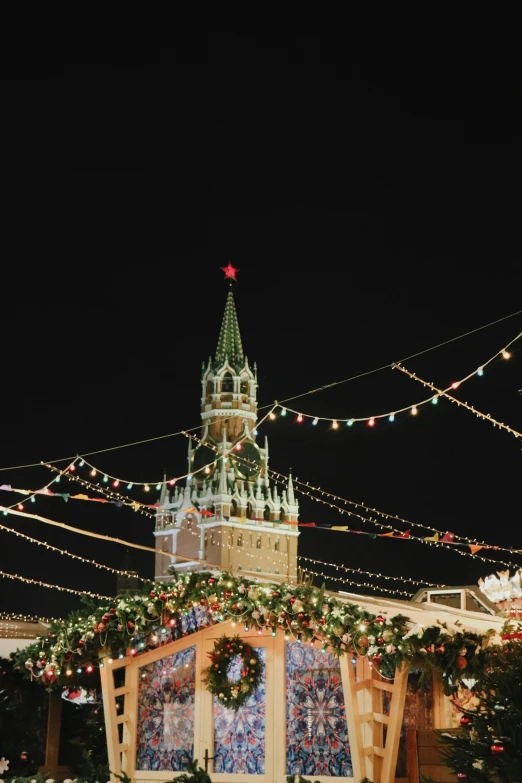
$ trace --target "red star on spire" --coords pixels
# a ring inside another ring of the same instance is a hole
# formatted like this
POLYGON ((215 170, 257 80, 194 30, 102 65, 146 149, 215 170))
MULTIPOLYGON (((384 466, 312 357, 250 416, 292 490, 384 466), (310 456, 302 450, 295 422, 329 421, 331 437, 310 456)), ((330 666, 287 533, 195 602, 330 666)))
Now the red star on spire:
POLYGON ((236 274, 239 270, 238 269, 233 267, 233 265, 229 262, 227 266, 225 267, 221 267, 222 271, 226 272, 225 273, 225 279, 229 279, 233 280, 237 282, 236 274))

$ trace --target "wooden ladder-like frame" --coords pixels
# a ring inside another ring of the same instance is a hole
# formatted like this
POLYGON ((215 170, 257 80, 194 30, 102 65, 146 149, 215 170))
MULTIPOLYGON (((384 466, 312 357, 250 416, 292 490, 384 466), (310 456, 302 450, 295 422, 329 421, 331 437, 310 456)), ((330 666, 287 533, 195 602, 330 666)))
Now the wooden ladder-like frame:
POLYGON ((394 783, 408 678, 408 667, 404 663, 401 669, 396 669, 393 681, 384 680, 375 668, 370 666, 367 658, 359 658, 356 665, 349 666, 349 675, 350 697, 355 734, 354 740, 351 744, 352 753, 357 753, 361 775, 367 777, 375 783, 394 783), (383 707, 384 692, 389 692, 391 699, 389 714, 385 714, 383 707))
POLYGON ((111 664, 106 663, 100 670, 108 753, 109 768, 111 772, 111 779, 114 779, 114 775, 121 775, 122 771, 134 768, 136 725, 136 689, 127 683, 129 658, 112 660, 111 664), (114 677, 114 672, 124 669, 125 684, 115 688, 114 677), (117 697, 124 697, 123 710, 118 710, 117 697), (122 737, 120 741, 120 731, 119 726, 123 724, 122 737))

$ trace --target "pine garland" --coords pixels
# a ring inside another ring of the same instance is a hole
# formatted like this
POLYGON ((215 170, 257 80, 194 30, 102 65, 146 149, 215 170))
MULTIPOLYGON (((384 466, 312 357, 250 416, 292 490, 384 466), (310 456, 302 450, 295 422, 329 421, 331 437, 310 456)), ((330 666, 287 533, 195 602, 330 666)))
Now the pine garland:
POLYGON ((493 631, 483 636, 463 631, 451 633, 444 624, 424 628, 416 625, 403 615, 387 616, 373 614, 361 607, 325 593, 324 589, 309 584, 261 583, 226 573, 194 572, 175 576, 170 583, 151 584, 140 592, 118 597, 110 604, 84 599, 84 609, 65 620, 52 622, 47 636, 14 654, 15 664, 28 676, 51 688, 78 683, 89 687, 94 667, 107 664, 111 658, 135 655, 161 646, 190 633, 226 620, 273 635, 281 631, 294 640, 320 643, 338 657, 346 654, 365 657, 386 677, 391 677, 404 662, 422 671, 421 680, 429 681, 433 671, 438 672, 447 693, 463 677, 477 677, 491 656, 488 647, 493 631))

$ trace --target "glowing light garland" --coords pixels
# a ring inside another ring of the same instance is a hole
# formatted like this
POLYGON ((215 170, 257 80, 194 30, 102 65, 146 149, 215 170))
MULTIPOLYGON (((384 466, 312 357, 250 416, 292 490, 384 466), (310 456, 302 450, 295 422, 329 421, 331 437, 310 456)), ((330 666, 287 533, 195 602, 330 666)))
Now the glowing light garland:
MULTIPOLYGON (((297 423, 301 423, 306 419, 311 419, 313 425, 317 425, 320 421, 326 421, 331 423, 333 429, 338 429, 340 422, 350 427, 359 422, 366 423, 373 428, 378 420, 386 418, 390 422, 394 422, 399 414, 408 412, 412 415, 417 415, 420 407, 427 404, 437 404, 439 398, 431 396, 421 400, 412 405, 393 409, 383 413, 374 414, 370 416, 344 418, 339 416, 335 418, 310 414, 285 406, 277 401, 274 402, 274 408, 268 415, 269 419, 273 421, 277 417, 274 410, 277 406, 280 411, 280 416, 285 416, 289 413, 295 414, 297 423)), ((508 348, 522 336, 522 331, 512 340, 478 368, 469 373, 465 376, 449 385, 445 390, 441 390, 421 380, 421 382, 433 389, 440 396, 445 396, 453 401, 457 401, 447 393, 456 389, 473 377, 477 376, 481 377, 484 373, 484 369, 499 356, 505 359, 512 358, 508 348)), ((467 407, 481 417, 486 418, 498 425, 510 430, 514 434, 516 432, 485 415, 479 413, 469 406, 467 407)), ((419 379, 405 370, 399 363, 394 363, 391 369, 399 369, 417 380, 419 379)), ((522 436, 518 432, 516 436, 522 436)))
MULTIPOLYGON (((484 414, 466 403, 454 397, 448 393, 449 389, 457 389, 458 385, 452 384, 448 389, 442 390, 430 383, 420 378, 415 374, 409 371, 401 365, 396 365, 395 367, 410 378, 419 382, 435 391, 438 395, 448 399, 459 406, 464 408, 475 414, 478 418, 489 421, 495 426, 508 432, 518 438, 522 437, 522 434, 513 428, 495 419, 488 414, 484 414)), ((509 355, 504 358, 511 358, 509 355)))
POLYGON ((388 580, 405 582, 416 585, 438 588, 442 588, 446 585, 437 584, 426 581, 421 581, 402 576, 399 577, 370 572, 359 568, 350 568, 346 566, 314 559, 302 556, 298 556, 298 559, 301 560, 331 567, 337 570, 344 570, 348 572, 352 572, 388 580))
POLYGON ((0 622, 21 622, 36 623, 49 624, 53 622, 60 622, 59 618, 53 618, 41 617, 34 615, 28 615, 16 613, 0 612, 0 622))
MULTIPOLYGON (((439 540, 439 536, 446 537, 456 537, 448 531, 443 532, 424 524, 410 522, 395 515, 387 514, 373 510, 363 504, 356 503, 329 493, 293 478, 295 491, 340 513, 349 515, 393 533, 397 533, 397 538, 407 538, 427 544, 441 547, 452 546, 459 555, 477 558, 482 561, 518 568, 520 566, 513 563, 481 556, 472 551, 468 552, 462 551, 457 547, 466 545, 453 540, 439 540), (354 505, 369 511, 373 511, 386 518, 396 519, 408 525, 434 531, 435 536, 422 538, 383 523, 370 517, 366 517, 314 496, 308 491, 303 490, 300 486, 305 486, 310 489, 340 500, 344 503, 354 505)), ((512 554, 522 554, 519 550, 492 545, 462 536, 456 536, 470 542, 469 547, 487 548, 498 551, 506 551, 512 554)), ((269 469, 270 478, 284 487, 289 478, 285 475, 269 469)), ((364 531, 355 531, 348 529, 344 532, 367 535, 374 535, 364 531)), ((186 436, 200 443, 201 439, 192 434, 186 436)), ((331 530, 335 528, 325 527, 315 528, 323 530, 331 530)), ((252 462, 242 457, 237 457, 239 461, 252 462)), ((216 450, 211 444, 207 443, 208 448, 216 450)))
POLYGON ((93 560, 77 555, 66 550, 52 545, 44 541, 34 538, 2 524, 0 524, 0 530, 13 534, 31 543, 34 543, 48 550, 53 551, 84 563, 92 565, 99 569, 105 570, 117 574, 134 578, 140 581, 150 582, 150 580, 141 578, 134 573, 111 567, 93 560))
POLYGON ((69 593, 70 594, 80 595, 102 600, 111 600, 110 596, 101 595, 90 591, 83 590, 79 590, 47 583, 42 581, 0 571, 0 576, 12 580, 17 580, 25 583, 69 593))

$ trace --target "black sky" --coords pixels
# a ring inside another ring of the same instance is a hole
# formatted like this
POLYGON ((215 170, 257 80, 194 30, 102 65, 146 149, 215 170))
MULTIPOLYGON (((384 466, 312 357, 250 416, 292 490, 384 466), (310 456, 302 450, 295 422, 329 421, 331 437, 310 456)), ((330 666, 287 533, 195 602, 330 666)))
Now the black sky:
MULTIPOLYGON (((226 293, 219 268, 230 260, 239 270, 236 299, 244 347, 260 373, 259 403, 264 404, 392 362, 521 309, 520 285, 521 73, 505 62, 418 60, 414 66, 393 56, 355 58, 339 40, 310 38, 279 39, 214 35, 179 48, 97 58, 89 51, 63 64, 43 62, 11 68, 3 84, 4 105, 2 171, 2 427, 0 467, 67 456, 192 427, 199 423, 200 365, 215 349, 226 293)), ((520 442, 447 402, 391 424, 333 432, 287 420, 267 425, 272 467, 344 496, 415 521, 500 544, 522 547, 519 520, 520 442)), ((457 584, 471 583, 496 567, 416 543, 304 530, 301 553, 382 573, 457 584)), ((389 370, 299 400, 303 412, 343 417, 371 414, 414 403, 423 397, 423 388, 389 370)), ((410 369, 442 386, 478 367, 522 329, 521 315, 408 362, 410 369)), ((1 569, 64 585, 113 593, 114 578, 0 533, 1 569)), ((515 347, 511 362, 498 362, 459 393, 474 406, 522 430, 521 351, 515 347)), ((112 507, 39 499, 34 510, 53 518, 151 545, 153 527, 144 517, 112 507)), ((100 469, 139 481, 185 471, 186 440, 179 437, 94 458, 100 469)), ((19 519, 2 517, 2 523, 119 568, 126 551, 19 519)), ((2 580, 0 609, 58 615, 77 605, 74 598, 2 580)), ((45 469, 0 471, 0 483, 36 488, 49 479, 45 469)), ((319 505, 302 502, 302 521, 347 522, 319 505)), ((152 575, 152 557, 135 553, 131 558, 144 576, 152 575)))

